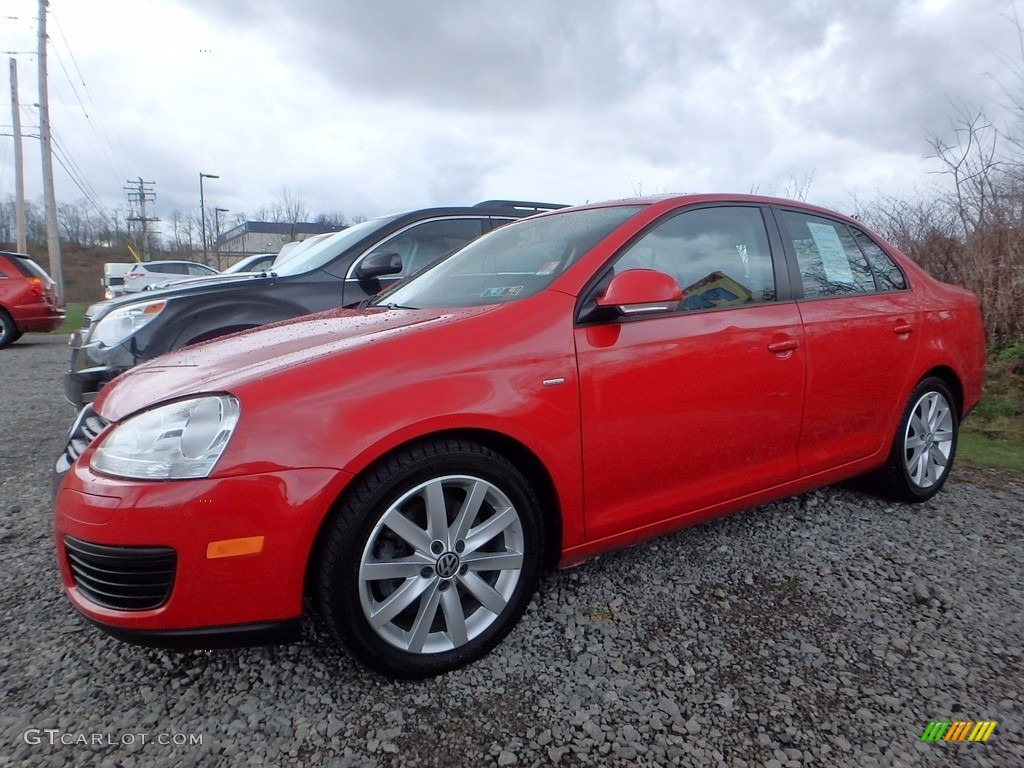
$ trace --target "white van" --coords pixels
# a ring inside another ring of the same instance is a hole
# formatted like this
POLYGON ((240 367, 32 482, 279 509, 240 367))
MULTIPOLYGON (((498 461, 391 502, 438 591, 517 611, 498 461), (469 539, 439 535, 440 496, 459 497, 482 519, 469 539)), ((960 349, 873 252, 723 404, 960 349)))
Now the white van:
POLYGON ((104 287, 104 299, 110 299, 124 294, 124 276, 134 265, 134 263, 104 263, 104 275, 101 281, 104 287))

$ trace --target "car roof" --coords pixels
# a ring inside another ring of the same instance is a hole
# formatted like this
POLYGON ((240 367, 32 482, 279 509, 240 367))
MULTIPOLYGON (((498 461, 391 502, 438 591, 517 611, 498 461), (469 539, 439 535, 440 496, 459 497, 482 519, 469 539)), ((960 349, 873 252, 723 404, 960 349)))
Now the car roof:
POLYGON ((580 209, 622 206, 628 205, 659 206, 669 209, 685 204, 712 203, 734 203, 793 207, 826 215, 833 218, 838 215, 852 221, 856 220, 835 211, 806 202, 791 199, 760 195, 732 193, 670 193, 666 194, 607 200, 575 206, 571 210, 580 209))

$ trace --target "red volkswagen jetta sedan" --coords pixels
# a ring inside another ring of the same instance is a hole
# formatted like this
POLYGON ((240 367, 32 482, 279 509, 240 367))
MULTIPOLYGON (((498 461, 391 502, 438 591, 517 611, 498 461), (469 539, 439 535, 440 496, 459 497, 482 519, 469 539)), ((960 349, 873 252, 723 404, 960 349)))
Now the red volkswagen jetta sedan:
POLYGON ((493 648, 520 618, 541 572, 740 509, 869 472, 889 494, 909 503, 932 497, 950 475, 960 421, 980 398, 984 336, 976 298, 962 289, 939 283, 855 220, 793 201, 747 196, 695 195, 608 202, 539 215, 498 229, 380 296, 366 308, 311 315, 169 354, 122 375, 80 414, 58 466, 55 524, 58 559, 68 597, 86 617, 118 637, 146 644, 199 648, 294 639, 307 603, 360 660, 387 675, 427 677, 466 664, 493 648))

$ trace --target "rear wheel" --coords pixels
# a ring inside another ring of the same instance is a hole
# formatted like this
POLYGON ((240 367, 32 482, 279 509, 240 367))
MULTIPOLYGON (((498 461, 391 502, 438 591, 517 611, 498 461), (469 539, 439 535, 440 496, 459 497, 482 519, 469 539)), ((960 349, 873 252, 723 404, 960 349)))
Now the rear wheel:
POLYGON ((899 423, 887 463, 878 473, 877 477, 884 492, 897 499, 909 502, 922 502, 934 496, 946 482, 954 459, 957 445, 959 422, 955 398, 946 383, 937 377, 930 377, 921 381, 913 391, 899 423))
POLYGON ((483 656, 511 630, 526 608, 539 576, 543 539, 537 500, 524 475, 503 456, 473 442, 440 440, 402 449, 366 472, 329 523, 319 565, 318 596, 320 614, 334 635, 368 666, 393 677, 424 678, 458 668, 483 656))
POLYGON ((18 330, 11 316, 4 310, 0 309, 0 348, 5 347, 17 340, 22 334, 18 330))

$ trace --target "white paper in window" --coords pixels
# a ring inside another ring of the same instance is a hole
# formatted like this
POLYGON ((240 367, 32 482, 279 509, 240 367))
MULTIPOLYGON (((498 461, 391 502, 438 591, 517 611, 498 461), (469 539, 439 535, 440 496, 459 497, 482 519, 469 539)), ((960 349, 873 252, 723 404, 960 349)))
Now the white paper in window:
POLYGON ((848 258, 837 233, 832 225, 807 222, 807 226, 821 257, 826 277, 830 283, 852 285, 854 281, 848 258))

